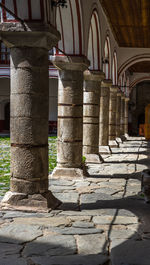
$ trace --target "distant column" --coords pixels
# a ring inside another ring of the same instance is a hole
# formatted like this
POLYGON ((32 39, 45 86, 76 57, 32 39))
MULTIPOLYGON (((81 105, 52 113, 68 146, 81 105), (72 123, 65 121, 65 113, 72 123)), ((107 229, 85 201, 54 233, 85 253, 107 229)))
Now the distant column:
POLYGON ((128 136, 128 116, 129 110, 128 112, 129 104, 129 99, 127 96, 125 99, 125 121, 124 134, 126 136, 128 136))
POLYGON ((86 58, 70 58, 70 62, 67 57, 56 56, 53 60, 54 65, 59 69, 58 99, 58 118, 57 159, 57 166, 54 170, 52 174, 52 178, 75 178, 84 177, 82 166, 82 155, 83 133, 83 72, 88 68, 89 62, 86 58))
POLYGON ((116 141, 116 114, 117 98, 117 93, 118 87, 114 86, 111 86, 110 88, 110 92, 109 109, 109 146, 112 147, 118 147, 118 143, 116 141))
POLYGON ((121 92, 118 88, 117 94, 117 98, 116 109, 116 138, 117 142, 122 142, 120 137, 121 135, 120 125, 121 119, 121 92))
POLYGON ((111 151, 109 145, 109 108, 109 107, 110 87, 112 86, 112 82, 109 80, 103 80, 101 83, 100 101, 100 109, 99 126, 99 153, 102 154, 106 154, 111 153, 111 151))
POLYGON ((121 118, 120 131, 120 135, 122 140, 125 140, 124 134, 125 120, 125 96, 123 92, 122 91, 121 102, 121 118))
POLYGON ((99 163, 103 161, 103 160, 99 153, 99 103, 101 84, 101 80, 104 79, 104 73, 102 72, 95 72, 85 71, 84 74, 84 89, 83 110, 83 154, 86 158, 86 162, 91 163, 99 163))

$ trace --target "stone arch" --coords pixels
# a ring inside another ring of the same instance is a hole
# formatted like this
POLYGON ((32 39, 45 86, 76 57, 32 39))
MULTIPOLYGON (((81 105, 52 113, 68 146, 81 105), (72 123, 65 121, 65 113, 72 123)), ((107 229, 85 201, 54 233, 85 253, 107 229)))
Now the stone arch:
POLYGON ((137 55, 132 57, 123 63, 120 67, 118 71, 118 76, 121 76, 123 73, 125 71, 131 66, 139 62, 146 61, 150 61, 150 54, 139 54, 141 55, 137 55))
POLYGON ((90 68, 92 70, 100 70, 101 68, 101 42, 100 25, 97 10, 96 12, 96 8, 92 13, 90 26, 89 30, 88 45, 88 59, 89 59, 91 63, 90 68))
POLYGON ((105 40, 104 49, 103 67, 103 70, 105 74, 106 78, 107 79, 111 79, 111 55, 110 40, 108 34, 105 40))
POLYGON ((113 57, 112 70, 112 79, 113 85, 117 85, 118 83, 118 79, 117 66, 118 68, 117 61, 117 54, 115 50, 114 53, 113 57))
POLYGON ((130 94, 134 86, 135 87, 138 83, 142 83, 141 82, 149 80, 150 82, 150 76, 145 76, 141 77, 137 79, 130 83, 130 94))
MULTIPOLYGON (((68 55, 82 55, 83 53, 83 30, 82 13, 80 0, 73 0, 75 1, 68 0, 68 8, 64 8, 58 7, 56 11, 56 26, 61 35, 61 39, 58 44, 58 48, 68 55)), ((57 50, 56 51, 57 56, 58 55, 62 53, 61 52, 57 50)))

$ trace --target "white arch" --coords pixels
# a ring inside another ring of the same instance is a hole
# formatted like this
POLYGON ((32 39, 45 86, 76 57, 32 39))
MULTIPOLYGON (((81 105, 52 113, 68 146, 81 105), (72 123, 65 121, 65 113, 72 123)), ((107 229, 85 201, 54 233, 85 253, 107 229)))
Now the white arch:
POLYGON ((118 84, 118 80, 117 65, 117 55, 115 51, 113 57, 112 72, 112 77, 113 85, 117 85, 118 84))
POLYGON ((139 54, 141 55, 137 55, 132 57, 123 63, 120 67, 118 71, 118 76, 121 76, 123 73, 125 71, 131 66, 139 62, 146 61, 150 61, 150 54, 139 54))
POLYGON ((91 18, 91 22, 89 31, 88 48, 88 59, 89 59, 91 64, 90 65, 90 69, 93 70, 100 70, 101 68, 101 42, 100 27, 98 15, 96 10, 94 10, 91 18))
MULTIPOLYGON (((81 5, 80 0, 73 0, 75 1, 68 0, 68 8, 57 8, 56 17, 56 26, 61 35, 61 39, 58 44, 58 48, 62 50, 65 53, 69 55, 82 55, 83 53, 83 29, 82 16, 81 5)), ((58 55, 62 53, 59 51, 56 51, 57 56, 58 55)))
POLYGON ((105 41, 104 50, 104 59, 103 70, 105 74, 106 78, 107 79, 111 79, 111 54, 110 41, 109 36, 107 36, 105 41))

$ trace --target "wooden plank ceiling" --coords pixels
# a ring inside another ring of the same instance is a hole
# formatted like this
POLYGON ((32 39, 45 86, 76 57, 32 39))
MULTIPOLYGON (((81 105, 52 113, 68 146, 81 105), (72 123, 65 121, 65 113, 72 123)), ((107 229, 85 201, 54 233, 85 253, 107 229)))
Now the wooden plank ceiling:
POLYGON ((150 0, 100 0, 102 6, 107 16, 111 26, 114 33, 115 38, 117 41, 119 46, 122 47, 127 47, 150 48, 150 0))

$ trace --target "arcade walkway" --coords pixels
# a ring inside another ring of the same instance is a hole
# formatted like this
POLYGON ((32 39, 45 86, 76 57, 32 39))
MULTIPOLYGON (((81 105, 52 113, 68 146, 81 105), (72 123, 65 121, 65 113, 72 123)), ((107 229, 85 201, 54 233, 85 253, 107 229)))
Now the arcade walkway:
POLYGON ((51 188, 56 197, 64 202, 60 209, 47 213, 40 213, 11 212, 1 211, 0 216, 0 265, 103 265, 150 265, 150 205, 145 203, 142 194, 140 194, 141 184, 141 171, 150 167, 150 145, 142 138, 129 138, 121 147, 113 150, 113 156, 105 156, 105 163, 100 165, 89 165, 89 177, 83 180, 50 180, 51 188))

